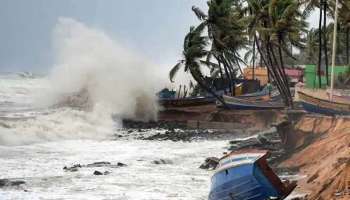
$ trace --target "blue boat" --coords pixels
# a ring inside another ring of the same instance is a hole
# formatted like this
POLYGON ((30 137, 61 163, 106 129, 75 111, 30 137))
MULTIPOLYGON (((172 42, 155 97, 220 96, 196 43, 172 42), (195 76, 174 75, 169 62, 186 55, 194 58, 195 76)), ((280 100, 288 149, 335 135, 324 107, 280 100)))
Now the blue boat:
POLYGON ((298 94, 299 98, 304 109, 305 110, 309 112, 327 115, 350 115, 350 101, 346 103, 345 101, 341 102, 334 99, 334 101, 331 101, 327 99, 323 99, 319 97, 316 97, 306 93, 299 91, 298 94))
POLYGON ((288 183, 283 183, 268 165, 266 159, 268 156, 268 151, 251 151, 253 152, 232 153, 220 159, 219 164, 212 178, 211 189, 208 200, 263 200, 276 199, 281 200, 285 198, 296 188, 296 182, 288 183))

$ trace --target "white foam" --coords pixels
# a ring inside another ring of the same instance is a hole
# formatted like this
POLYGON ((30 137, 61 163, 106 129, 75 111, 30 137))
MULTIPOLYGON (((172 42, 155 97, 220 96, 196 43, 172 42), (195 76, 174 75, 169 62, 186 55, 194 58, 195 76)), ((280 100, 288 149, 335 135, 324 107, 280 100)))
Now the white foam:
POLYGON ((155 78, 156 68, 140 56, 135 54, 111 38, 104 32, 87 26, 75 20, 68 18, 60 18, 58 23, 54 31, 54 43, 56 54, 56 63, 50 75, 51 90, 45 96, 41 102, 52 104, 57 102, 63 96, 70 93, 78 92, 84 89, 88 91, 90 97, 94 105, 101 104, 108 109, 111 114, 115 114, 121 117, 132 118, 139 118, 145 120, 155 119, 157 115, 156 91, 159 87, 155 78))

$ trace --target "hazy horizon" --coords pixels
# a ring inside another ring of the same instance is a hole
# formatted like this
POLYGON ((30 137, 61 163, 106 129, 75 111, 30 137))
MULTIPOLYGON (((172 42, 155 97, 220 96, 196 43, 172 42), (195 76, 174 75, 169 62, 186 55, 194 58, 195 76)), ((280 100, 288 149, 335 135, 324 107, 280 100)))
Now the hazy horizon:
MULTIPOLYGON (((183 38, 191 25, 195 25, 199 23, 191 10, 192 4, 206 10, 206 0, 189 0, 173 1, 155 0, 149 1, 123 0, 116 1, 72 0, 51 1, 39 0, 24 1, 18 0, 2 0, 0 10, 0 23, 2 27, 0 34, 0 72, 6 72, 27 71, 43 73, 47 72, 53 67, 55 58, 52 37, 52 32, 60 17, 66 17, 71 18, 102 31, 109 35, 112 39, 119 42, 155 65, 159 66, 160 70, 167 70, 171 68, 181 56, 181 51, 183 38)), ((315 27, 317 24, 317 12, 316 10, 309 20, 311 26, 315 27)))

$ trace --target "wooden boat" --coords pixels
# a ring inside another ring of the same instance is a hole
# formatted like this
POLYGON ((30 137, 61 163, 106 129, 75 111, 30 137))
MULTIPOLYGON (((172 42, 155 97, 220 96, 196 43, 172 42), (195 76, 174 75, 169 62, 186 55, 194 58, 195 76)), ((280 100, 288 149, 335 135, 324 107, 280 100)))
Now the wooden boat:
MULTIPOLYGON (((259 99, 256 99, 256 97, 246 98, 233 97, 225 95, 223 97, 224 102, 225 102, 227 107, 231 109, 244 110, 263 110, 276 109, 280 109, 284 108, 284 106, 279 97, 271 98, 269 96, 265 96, 266 98, 267 99, 259 97, 259 99)), ((218 105, 221 106, 223 105, 218 105)))
POLYGON ((220 159, 219 164, 217 167, 216 171, 212 177, 212 183, 208 200, 229 200, 233 199, 242 200, 260 200, 277 199, 281 200, 286 198, 296 187, 296 183, 283 183, 280 179, 272 170, 268 165, 266 159, 268 156, 268 151, 250 151, 252 152, 232 153, 220 159))
MULTIPOLYGON (((337 91, 333 91, 333 97, 334 101, 342 103, 345 103, 350 102, 350 98, 349 94, 342 94, 342 92, 337 91)), ((328 98, 330 99, 331 97, 331 92, 329 91, 327 91, 328 98)))
POLYGON ((183 107, 198 106, 212 104, 214 104, 216 100, 214 97, 191 97, 189 98, 171 99, 159 99, 159 104, 165 107, 183 107))
POLYGON ((298 91, 299 99, 301 102, 303 107, 306 111, 316 113, 330 115, 350 115, 350 101, 346 102, 342 102, 336 101, 336 99, 333 100, 335 101, 330 101, 329 99, 315 96, 310 94, 307 94, 301 91, 298 91))

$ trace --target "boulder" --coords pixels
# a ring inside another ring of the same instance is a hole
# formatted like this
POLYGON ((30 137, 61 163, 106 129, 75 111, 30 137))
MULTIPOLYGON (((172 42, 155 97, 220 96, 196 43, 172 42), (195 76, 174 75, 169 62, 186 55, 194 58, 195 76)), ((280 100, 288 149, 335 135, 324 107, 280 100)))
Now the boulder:
POLYGON ((10 187, 19 186, 25 184, 25 181, 19 180, 14 180, 4 179, 0 179, 0 188, 3 187, 10 187))
POLYGON ((209 157, 205 159, 204 163, 201 164, 199 168, 202 169, 215 169, 217 166, 219 162, 219 159, 215 157, 209 157))
POLYGON ((77 172, 79 168, 83 167, 79 164, 75 164, 77 165, 73 165, 72 167, 68 167, 66 166, 62 169, 65 170, 67 172, 77 172))
POLYGON ((155 160, 151 162, 154 164, 158 164, 156 165, 163 164, 172 164, 174 163, 170 160, 166 159, 158 159, 160 160, 155 160))
POLYGON ((96 162, 89 164, 88 164, 85 166, 91 168, 94 167, 104 167, 109 166, 112 164, 109 162, 101 161, 103 162, 96 162))
POLYGON ((93 175, 100 176, 98 175, 103 175, 105 174, 101 172, 96 170, 97 171, 94 171, 93 175))

